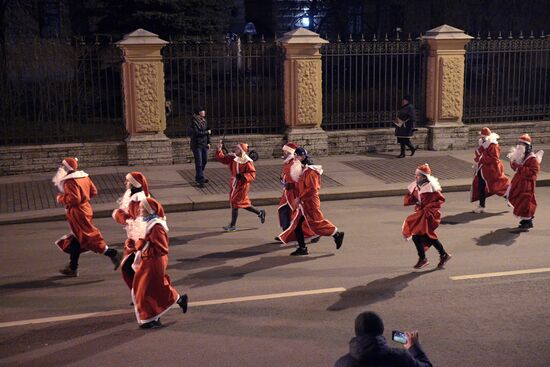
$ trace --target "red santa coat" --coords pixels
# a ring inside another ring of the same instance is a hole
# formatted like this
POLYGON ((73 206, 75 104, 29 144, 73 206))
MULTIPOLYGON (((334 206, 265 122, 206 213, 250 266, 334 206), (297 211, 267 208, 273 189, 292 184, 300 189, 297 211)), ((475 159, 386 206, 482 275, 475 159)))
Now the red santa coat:
POLYGON ((92 251, 98 253, 102 253, 106 250, 107 245, 100 231, 93 223, 93 211, 89 200, 98 193, 97 189, 92 181, 86 173, 82 171, 76 171, 64 177, 62 181, 63 187, 63 193, 57 194, 57 201, 66 207, 66 218, 70 228, 71 232, 57 240, 56 244, 63 252, 70 253, 70 244, 75 237, 80 245, 81 252, 92 251))
POLYGON ((535 192, 537 176, 540 169, 540 165, 537 156, 531 152, 521 164, 513 161, 510 162, 511 166, 515 173, 510 185, 507 197, 509 202, 513 207, 513 214, 522 219, 530 219, 534 216, 537 206, 537 202, 535 196, 535 192))
POLYGON ((215 156, 218 161, 226 165, 228 165, 231 173, 231 177, 229 183, 230 188, 229 199, 231 208, 246 208, 252 205, 248 195, 250 187, 256 176, 256 171, 252 160, 247 156, 242 158, 231 155, 226 155, 220 150, 218 150, 215 156), (238 180, 236 176, 240 173, 242 176, 238 180))
MULTIPOLYGON (((290 156, 283 165, 282 171, 280 177, 281 182, 283 186, 283 192, 281 197, 279 201, 278 208, 279 212, 286 204, 290 207, 291 212, 295 210, 294 203, 295 200, 298 196, 297 188, 296 187, 296 182, 292 178, 290 172, 291 168, 295 161, 294 157, 290 156)), ((280 223, 280 224, 282 228, 282 223, 280 223)))
POLYGON ((305 217, 302 227, 305 239, 321 236, 333 236, 337 231, 337 227, 325 218, 321 210, 321 204, 319 195, 321 184, 321 175, 323 171, 321 166, 305 166, 296 186, 300 204, 298 208, 293 212, 290 227, 281 233, 279 237, 284 244, 295 241, 297 241, 294 232, 299 222, 301 215, 305 217))
POLYGON ((434 240, 438 238, 435 232, 439 225, 441 220, 441 214, 440 209, 445 200, 444 196, 441 193, 441 188, 437 182, 428 182, 424 184, 419 188, 415 181, 408 186, 408 192, 404 198, 404 206, 415 205, 414 212, 405 219, 402 226, 402 233, 405 239, 409 240, 414 235, 426 235, 434 240))
POLYGON ((168 253, 169 241, 167 233, 168 229, 165 221, 159 218, 155 218, 148 223, 145 238, 137 241, 135 247, 139 252, 133 265, 135 272, 131 291, 136 317, 139 324, 143 324, 158 319, 176 303, 179 297, 178 293, 171 285, 170 279, 166 272, 168 261, 168 253))
POLYGON ((471 202, 479 201, 479 194, 478 187, 479 183, 478 172, 481 171, 481 175, 485 181, 486 185, 485 189, 486 197, 493 195, 504 196, 510 183, 509 179, 504 175, 504 167, 500 159, 500 148, 497 142, 493 141, 486 141, 475 150, 475 160, 477 168, 474 174, 473 181, 471 188, 470 195, 471 202))
MULTIPOLYGON (((126 208, 115 209, 112 214, 113 219, 119 224, 126 226, 128 225, 128 221, 135 221, 140 215, 140 202, 147 197, 143 191, 134 194, 130 198, 130 202, 126 208)), ((133 254, 137 251, 135 247, 135 240, 131 238, 127 238, 124 245, 124 252, 122 261, 120 267, 123 279, 130 289, 132 288, 133 278, 132 276, 124 271, 123 267, 129 256, 133 254)))

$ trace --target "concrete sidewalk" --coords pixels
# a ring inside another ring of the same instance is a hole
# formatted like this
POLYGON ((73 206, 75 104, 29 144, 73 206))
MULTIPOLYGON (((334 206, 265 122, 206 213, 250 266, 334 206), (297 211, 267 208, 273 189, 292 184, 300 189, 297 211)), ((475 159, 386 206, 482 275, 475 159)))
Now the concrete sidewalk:
MULTIPOLYGON (((439 178, 445 192, 460 191, 469 191, 472 175, 473 149, 465 151, 418 151, 413 158, 395 159, 395 153, 386 153, 363 155, 332 156, 315 159, 315 164, 323 164, 324 172, 322 183, 321 197, 323 201, 402 195, 408 183, 414 179, 414 171, 417 165, 427 162, 431 165, 434 175, 439 178)), ((214 161, 208 163, 205 175, 210 181, 203 190, 194 185, 194 164, 186 164, 163 166, 126 166, 86 168, 86 162, 81 162, 82 168, 91 175, 99 190, 99 196, 92 201, 96 217, 108 217, 116 206, 116 199, 122 195, 125 174, 131 171, 141 171, 148 177, 152 195, 160 201, 168 212, 228 208, 228 168, 214 161)), ((52 172, 0 177, 0 224, 9 224, 59 220, 64 218, 64 209, 55 202, 55 188, 51 182, 52 172)), ((272 205, 278 202, 281 192, 278 179, 282 161, 275 159, 263 160, 256 161, 257 178, 252 186, 251 197, 255 206, 272 205)), ((550 186, 550 160, 543 160, 538 180, 538 186, 550 186)), ((513 173, 505 161, 506 173, 511 177, 513 173)), ((535 148, 549 150, 550 146, 542 147, 535 148)))

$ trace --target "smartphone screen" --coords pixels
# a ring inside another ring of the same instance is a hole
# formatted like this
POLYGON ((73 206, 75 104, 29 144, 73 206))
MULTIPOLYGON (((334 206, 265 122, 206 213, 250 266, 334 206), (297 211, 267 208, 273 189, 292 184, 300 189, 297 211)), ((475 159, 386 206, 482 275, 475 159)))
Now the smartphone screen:
POLYGON ((405 333, 401 331, 392 331, 392 340, 395 342, 403 344, 406 344, 407 340, 407 337, 405 333))

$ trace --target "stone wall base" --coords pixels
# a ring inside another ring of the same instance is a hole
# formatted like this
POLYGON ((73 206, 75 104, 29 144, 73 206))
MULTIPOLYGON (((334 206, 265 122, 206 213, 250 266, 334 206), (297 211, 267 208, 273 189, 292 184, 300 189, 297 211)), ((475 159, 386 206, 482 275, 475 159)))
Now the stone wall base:
POLYGON ((299 146, 305 147, 312 156, 326 156, 329 154, 328 133, 321 128, 317 127, 318 128, 290 128, 286 130, 286 135, 287 141, 291 141, 299 146))
POLYGON ((443 151, 450 150, 460 150, 467 149, 469 145, 468 143, 469 135, 469 126, 461 124, 444 124, 432 126, 428 126, 428 146, 429 150, 443 151))
POLYGON ((538 122, 527 122, 505 123, 500 123, 481 125, 468 125, 469 129, 469 147, 475 147, 478 145, 479 133, 484 126, 488 126, 491 130, 499 135, 499 144, 503 147, 507 146, 508 147, 515 146, 518 138, 522 135, 526 133, 530 134, 534 145, 541 144, 546 144, 550 143, 550 121, 540 121, 538 122))
MULTIPOLYGON (((327 132, 328 135, 329 155, 346 154, 363 154, 369 152, 398 151, 400 147, 394 134, 394 129, 387 128, 385 129, 369 129, 353 130, 331 131, 327 132)), ((422 149, 427 149, 427 137, 428 133, 426 128, 419 128, 413 137, 411 141, 414 145, 418 145, 422 149)))
POLYGON ((133 135, 126 139, 127 151, 127 163, 129 166, 136 165, 168 165, 173 163, 172 152, 172 144, 170 139, 163 134, 139 134, 137 135, 133 135))
POLYGON ((60 165, 62 160, 67 157, 78 157, 81 168, 85 170, 90 167, 127 165, 127 155, 126 144, 123 142, 99 142, 97 143, 84 143, 62 144, 0 147, 0 175, 9 175, 38 172, 55 171, 60 165))

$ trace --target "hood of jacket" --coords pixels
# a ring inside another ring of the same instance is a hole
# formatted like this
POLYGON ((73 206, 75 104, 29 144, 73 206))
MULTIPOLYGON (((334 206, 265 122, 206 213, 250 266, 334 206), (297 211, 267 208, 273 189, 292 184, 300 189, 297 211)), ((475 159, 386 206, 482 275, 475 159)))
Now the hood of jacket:
POLYGON ((387 344, 386 339, 381 335, 377 336, 358 336, 353 338, 350 342, 350 355, 355 359, 359 361, 366 362, 370 361, 370 362, 379 360, 382 356, 386 354, 389 348, 387 344))

